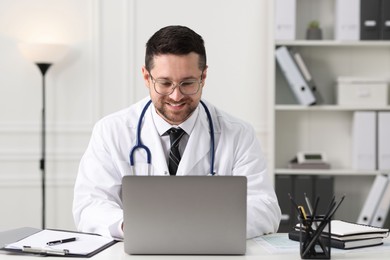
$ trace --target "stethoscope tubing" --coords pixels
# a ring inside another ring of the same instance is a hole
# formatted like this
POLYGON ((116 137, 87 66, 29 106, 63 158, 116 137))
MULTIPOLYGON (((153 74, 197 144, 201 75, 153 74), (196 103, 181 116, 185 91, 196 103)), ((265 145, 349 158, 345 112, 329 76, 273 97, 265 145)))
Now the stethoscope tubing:
POLYGON ((147 154, 147 163, 150 164, 151 164, 151 152, 149 148, 142 143, 141 136, 141 132, 142 122, 145 114, 152 101, 150 99, 144 107, 141 113, 137 127, 137 131, 136 142, 135 146, 132 148, 129 156, 130 158, 130 165, 133 166, 134 166, 134 154, 137 149, 144 149, 147 154))
MULTIPOLYGON (((136 139, 136 143, 134 146, 131 150, 129 155, 130 165, 133 169, 135 163, 134 162, 134 154, 137 149, 141 149, 145 150, 147 157, 147 162, 150 167, 151 163, 151 152, 149 148, 142 143, 141 136, 141 131, 143 119, 148 108, 152 102, 153 101, 149 100, 144 107, 141 113, 138 123, 137 128, 136 139)), ((215 144, 214 129, 212 120, 210 112, 205 103, 204 103, 201 99, 200 102, 204 108, 209 122, 210 134, 210 174, 213 175, 215 174, 214 170, 215 154, 215 144)))
POLYGON ((214 170, 215 154, 215 140, 214 129, 212 120, 210 112, 205 103, 201 100, 200 101, 200 102, 204 108, 208 119, 209 120, 210 136, 210 174, 213 175, 215 174, 214 170))

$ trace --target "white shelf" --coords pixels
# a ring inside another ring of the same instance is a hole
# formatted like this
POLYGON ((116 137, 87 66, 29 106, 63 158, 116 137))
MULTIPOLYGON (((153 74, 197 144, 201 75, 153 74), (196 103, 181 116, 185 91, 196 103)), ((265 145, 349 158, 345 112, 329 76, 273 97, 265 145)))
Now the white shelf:
POLYGON ((276 169, 275 170, 275 174, 278 175, 323 175, 330 176, 328 175, 337 176, 373 176, 383 173, 379 171, 359 171, 351 169, 298 169, 278 168, 276 169))
POLYGON ((303 106, 301 105, 275 105, 275 110, 278 111, 358 111, 356 110, 363 111, 390 111, 390 106, 382 107, 372 107, 350 106, 328 105, 303 106))
POLYGON ((390 41, 385 40, 361 41, 347 41, 325 40, 287 40, 289 41, 283 40, 274 41, 276 46, 278 46, 284 45, 287 46, 296 46, 317 47, 315 46, 324 47, 328 46, 331 47, 390 47, 390 41))

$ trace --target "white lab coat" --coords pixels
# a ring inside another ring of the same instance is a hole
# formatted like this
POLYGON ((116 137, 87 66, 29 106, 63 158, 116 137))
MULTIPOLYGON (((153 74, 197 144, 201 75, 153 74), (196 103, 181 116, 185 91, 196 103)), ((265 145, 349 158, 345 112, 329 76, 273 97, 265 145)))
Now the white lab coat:
MULTIPOLYGON (((105 236, 120 237, 124 234, 118 230, 123 218, 121 194, 121 183, 123 175, 128 175, 132 173, 129 163, 129 151, 135 144, 137 125, 142 110, 149 98, 145 98, 139 102, 125 109, 105 117, 95 125, 88 147, 81 161, 75 186, 73 212, 76 225, 79 231, 98 233, 105 236)), ((247 238, 277 231, 281 216, 276 196, 266 171, 266 163, 259 144, 252 127, 245 123, 226 114, 205 101, 210 112, 213 122, 215 134, 215 172, 219 175, 246 175, 248 182, 247 221, 247 238)), ((210 142, 209 125, 204 108, 199 104, 199 115, 189 139, 178 168, 177 175, 207 175, 210 170, 210 142)), ((168 168, 160 138, 152 119, 151 109, 155 109, 152 103, 145 115, 141 133, 141 138, 144 144, 150 149, 152 156, 152 164, 151 171, 152 175, 168 175, 168 168)), ((135 161, 135 171, 137 175, 147 175, 147 167, 145 152, 136 152, 135 161)))

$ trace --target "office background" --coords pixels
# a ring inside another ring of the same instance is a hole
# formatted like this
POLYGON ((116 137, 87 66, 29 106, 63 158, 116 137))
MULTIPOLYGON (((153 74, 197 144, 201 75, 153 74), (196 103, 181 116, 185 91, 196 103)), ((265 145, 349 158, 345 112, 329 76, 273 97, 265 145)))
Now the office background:
POLYGON ((42 41, 66 44, 70 49, 69 53, 49 70, 46 77, 47 99, 47 222, 47 227, 74 229, 71 207, 73 195, 73 187, 79 161, 88 143, 93 124, 101 117, 131 104, 148 94, 141 77, 145 43, 154 32, 165 25, 182 24, 192 28, 204 37, 208 56, 209 72, 204 94, 205 98, 230 113, 251 123, 254 127, 266 152, 267 140, 267 84, 268 78, 267 51, 270 47, 268 34, 270 26, 267 12, 270 1, 244 0, 237 1, 215 0, 184 1, 180 0, 33 0, 1 0, 0 5, 0 193, 1 216, 0 229, 24 226, 39 227, 41 222, 40 172, 39 167, 40 149, 41 87, 41 74, 34 64, 23 57, 18 48, 18 43, 42 41))
MULTIPOLYGON (((40 156, 41 76, 37 67, 23 56, 17 47, 20 42, 49 42, 65 44, 70 48, 68 54, 48 71, 46 79, 47 97, 47 159, 46 163, 47 185, 47 215, 46 226, 52 228, 75 229, 71 211, 73 195, 73 187, 80 159, 88 143, 93 125, 99 118, 125 107, 148 95, 141 76, 146 41, 157 30, 165 25, 182 24, 192 28, 204 37, 208 58, 209 71, 203 97, 231 114, 252 124, 260 140, 269 165, 273 166, 274 159, 274 77, 273 0, 114 0, 1 0, 0 5, 0 195, 1 214, 0 229, 28 226, 39 227, 41 222, 41 201, 39 160, 40 156)), ((347 199, 336 217, 344 220, 355 221, 369 191, 374 177, 338 176, 335 190, 347 193, 347 199)), ((324 35, 329 36, 329 24, 325 24, 324 35)), ((274 181, 274 173, 270 171, 270 177, 274 181)), ((321 8, 327 12, 332 12, 327 8, 321 8)), ((313 0, 299 0, 308 3, 313 0)), ((327 0, 318 0, 321 4, 327 0)), ((335 146, 342 145, 334 141, 335 146)))

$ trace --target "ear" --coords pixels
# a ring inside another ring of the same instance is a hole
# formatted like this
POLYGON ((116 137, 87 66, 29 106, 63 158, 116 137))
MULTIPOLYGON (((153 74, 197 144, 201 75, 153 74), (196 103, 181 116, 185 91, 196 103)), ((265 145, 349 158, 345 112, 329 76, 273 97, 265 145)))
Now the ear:
POLYGON ((142 69, 143 78, 145 83, 145 85, 148 89, 150 87, 150 83, 149 79, 150 79, 149 73, 145 66, 143 66, 142 69))

